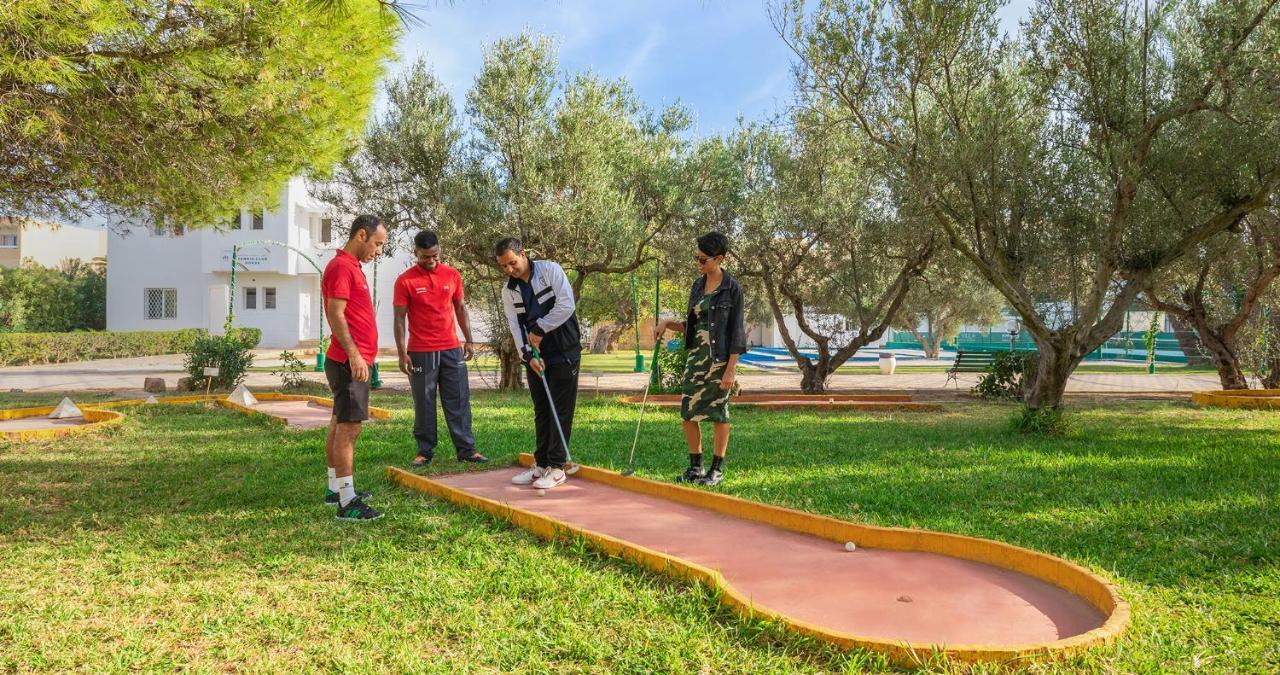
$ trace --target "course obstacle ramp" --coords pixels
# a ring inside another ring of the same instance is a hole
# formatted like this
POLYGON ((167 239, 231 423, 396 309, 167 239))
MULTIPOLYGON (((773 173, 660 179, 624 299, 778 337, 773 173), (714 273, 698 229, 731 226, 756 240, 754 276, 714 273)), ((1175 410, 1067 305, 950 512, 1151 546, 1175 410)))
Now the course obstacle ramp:
MULTIPOLYGON (((499 516, 544 538, 579 538, 607 553, 664 573, 719 589, 718 599, 745 617, 774 620, 794 630, 840 645, 881 651, 899 665, 911 665, 937 651, 964 662, 1048 659, 1113 641, 1129 623, 1129 608, 1109 583, 1078 566, 1044 554, 993 541, 926 531, 861 525, 719 494, 585 466, 567 483, 540 496, 538 491, 510 484, 511 469, 423 477, 389 466, 386 474, 395 483, 499 516)), ((529 466, 533 457, 522 454, 521 463, 529 466)))
MULTIPOLYGON (((0 439, 15 441, 47 439, 69 434, 94 430, 122 422, 125 416, 118 409, 144 405, 175 405, 210 403, 251 415, 261 415, 294 429, 312 429, 326 426, 332 413, 332 399, 310 396, 272 393, 254 394, 254 404, 243 405, 229 400, 222 395, 198 395, 113 401, 81 405, 82 416, 54 420, 47 417, 56 410, 51 406, 0 410, 0 439)), ((371 406, 369 412, 372 420, 390 419, 391 411, 371 406)))
MULTIPOLYGON (((937 403, 925 403, 914 401, 912 395, 902 394, 792 394, 780 392, 772 393, 735 395, 729 400, 733 407, 742 406, 774 410, 794 409, 880 411, 938 412, 945 409, 937 403)), ((680 394, 651 394, 646 404, 660 407, 680 407, 682 397, 680 394)), ((623 403, 642 404, 643 397, 638 395, 623 398, 623 403)))

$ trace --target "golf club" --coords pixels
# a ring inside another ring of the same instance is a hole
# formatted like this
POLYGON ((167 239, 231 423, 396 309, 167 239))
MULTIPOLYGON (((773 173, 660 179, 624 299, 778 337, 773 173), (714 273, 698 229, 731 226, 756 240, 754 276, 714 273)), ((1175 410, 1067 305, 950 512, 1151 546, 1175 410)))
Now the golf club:
POLYGON ((542 383, 547 396, 547 399, 558 434, 560 441, 565 449, 566 459, 566 463, 563 469, 566 475, 572 475, 576 473, 580 467, 572 461, 570 453, 569 445, 564 435, 549 385, 544 377, 546 365, 545 361, 542 361, 538 348, 529 345, 533 355, 533 358, 543 363, 543 373, 535 373, 542 383))
MULTIPOLYGON (((630 451, 628 466, 622 473, 623 476, 632 476, 635 472, 635 453, 647 402, 647 396, 653 384, 651 381, 647 380, 645 384, 637 425, 632 447, 630 451)), ((655 373, 657 370, 657 361, 662 343, 660 337, 655 343, 654 351, 651 361, 651 368, 655 373)))

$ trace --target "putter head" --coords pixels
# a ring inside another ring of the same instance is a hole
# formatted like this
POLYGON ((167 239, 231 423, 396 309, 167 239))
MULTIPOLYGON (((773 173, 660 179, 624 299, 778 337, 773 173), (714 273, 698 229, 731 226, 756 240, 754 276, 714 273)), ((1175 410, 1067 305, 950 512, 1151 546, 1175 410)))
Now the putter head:
POLYGON ((635 467, 629 467, 620 474, 625 477, 632 476, 635 472, 635 467))
POLYGON ((564 465, 563 469, 566 475, 573 475, 577 473, 580 469, 580 465, 573 462, 569 462, 564 465))

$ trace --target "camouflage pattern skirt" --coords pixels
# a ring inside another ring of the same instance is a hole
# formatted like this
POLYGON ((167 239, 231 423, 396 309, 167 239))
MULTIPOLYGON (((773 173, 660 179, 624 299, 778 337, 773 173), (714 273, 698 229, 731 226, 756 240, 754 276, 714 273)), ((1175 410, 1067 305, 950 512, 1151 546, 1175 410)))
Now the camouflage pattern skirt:
POLYGON ((699 329, 697 334, 687 359, 683 379, 683 394, 681 404, 682 420, 697 422, 707 421, 722 423, 729 423, 729 411, 728 404, 730 393, 720 387, 728 362, 714 363, 709 346, 709 333, 704 329, 699 329))

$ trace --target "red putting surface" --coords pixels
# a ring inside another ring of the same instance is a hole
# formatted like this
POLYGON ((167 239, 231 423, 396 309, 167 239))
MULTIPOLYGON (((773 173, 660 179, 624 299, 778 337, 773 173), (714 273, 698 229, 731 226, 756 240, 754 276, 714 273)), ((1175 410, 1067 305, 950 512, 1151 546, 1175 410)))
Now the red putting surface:
POLYGON ((284 420, 288 426, 301 429, 311 429, 327 426, 332 415, 332 409, 310 401, 262 401, 252 407, 253 410, 279 418, 284 420))
POLYGON ((62 419, 50 419, 42 415, 31 417, 19 418, 7 420, 0 420, 0 432, 22 431, 57 428, 69 426, 78 426, 87 424, 83 417, 74 417, 62 419))
POLYGON ((474 494, 558 519, 577 527, 618 538, 719 571, 728 583, 757 604, 797 619, 863 637, 942 645, 1010 645, 1047 642, 1080 634, 1103 625, 1104 615, 1083 599, 1043 581, 1005 569, 936 554, 859 548, 850 553, 837 543, 577 478, 539 497, 536 490, 512 486, 509 481, 518 468, 438 477, 433 480, 474 494))

